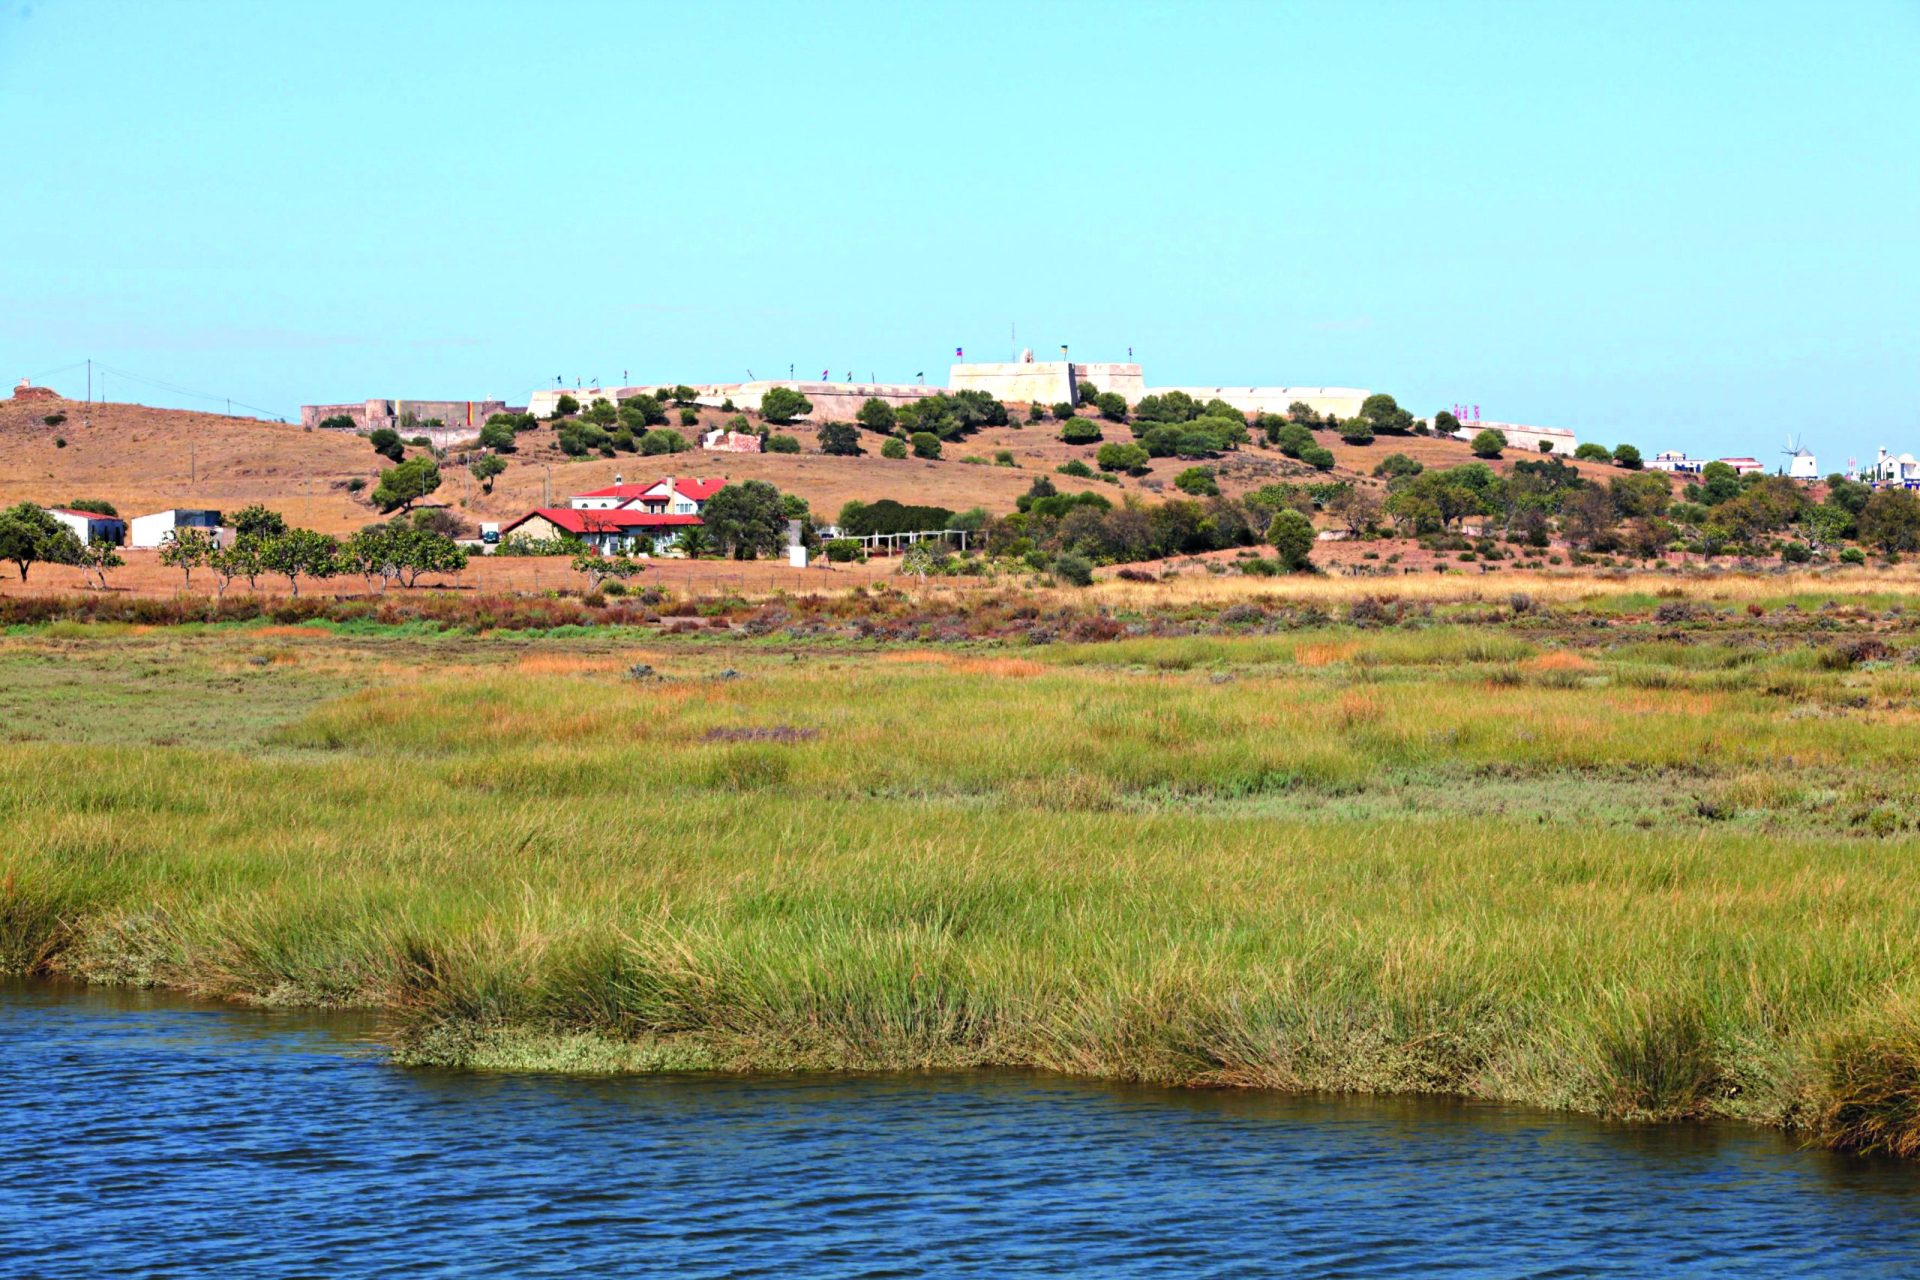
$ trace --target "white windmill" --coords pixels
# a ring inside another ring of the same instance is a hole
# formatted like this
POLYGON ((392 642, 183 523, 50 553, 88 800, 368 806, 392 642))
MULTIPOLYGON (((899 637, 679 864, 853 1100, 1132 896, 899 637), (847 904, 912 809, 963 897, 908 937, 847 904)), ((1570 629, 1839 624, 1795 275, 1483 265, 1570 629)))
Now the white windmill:
POLYGON ((1811 451, 1802 446, 1800 439, 1797 435, 1790 434, 1787 438, 1786 447, 1781 451, 1789 458, 1786 473, 1789 478, 1801 480, 1814 480, 1818 478, 1817 459, 1811 451))

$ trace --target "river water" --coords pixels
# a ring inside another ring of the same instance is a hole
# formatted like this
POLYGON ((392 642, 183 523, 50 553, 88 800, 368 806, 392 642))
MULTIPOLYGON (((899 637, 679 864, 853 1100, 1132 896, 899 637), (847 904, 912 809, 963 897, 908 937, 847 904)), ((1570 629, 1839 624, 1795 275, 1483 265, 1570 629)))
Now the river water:
POLYGON ((358 1018, 232 1009, 163 996, 0 984, 0 1276, 850 1276, 1920 1276, 1920 1168, 1800 1150, 1773 1134, 1741 1127, 1635 1128, 1503 1108, 1431 1102, 1360 1102, 1114 1087, 1029 1075, 587 1079, 407 1071, 385 1063, 358 1018))

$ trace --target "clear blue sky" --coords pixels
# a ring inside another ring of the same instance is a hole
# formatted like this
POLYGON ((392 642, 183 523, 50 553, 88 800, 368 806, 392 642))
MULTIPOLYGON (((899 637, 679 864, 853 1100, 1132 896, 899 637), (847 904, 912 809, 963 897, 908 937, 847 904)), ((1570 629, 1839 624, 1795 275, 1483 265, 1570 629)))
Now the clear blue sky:
MULTIPOLYGON (((1143 361, 1150 383, 1333 383, 1391 391, 1419 413, 1467 400, 1489 417, 1574 427, 1584 438, 1776 457, 1784 433, 1802 431, 1827 469, 1878 444, 1920 450, 1920 10, 1916 3, 1274 4, 259 4, 6 0, 0 23, 0 150, 9 169, 0 233, 0 375, 45 374, 87 356, 160 381, 290 413, 299 403, 383 396, 520 398, 552 377, 697 381, 801 371, 942 381, 953 351, 1005 359, 1010 321, 1037 351, 1143 361)), ((185 396, 108 380, 111 397, 193 406, 185 396)))

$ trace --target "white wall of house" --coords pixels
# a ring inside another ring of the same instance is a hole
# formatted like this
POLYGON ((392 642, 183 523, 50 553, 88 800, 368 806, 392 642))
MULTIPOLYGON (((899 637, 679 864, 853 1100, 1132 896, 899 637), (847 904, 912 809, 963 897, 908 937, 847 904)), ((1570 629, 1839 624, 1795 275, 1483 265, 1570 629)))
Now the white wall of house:
POLYGON ((59 510, 52 510, 48 513, 57 521, 73 532, 82 545, 89 545, 92 540, 91 533, 94 523, 86 517, 59 510))
MULTIPOLYGON (((219 539, 220 527, 216 524, 200 524, 192 518, 203 513, 189 509, 173 509, 135 517, 129 523, 129 544, 136 548, 157 548, 167 542, 176 529, 182 527, 195 528, 214 536, 225 545, 226 539, 219 539)), ((218 513, 205 513, 217 522, 218 513)))

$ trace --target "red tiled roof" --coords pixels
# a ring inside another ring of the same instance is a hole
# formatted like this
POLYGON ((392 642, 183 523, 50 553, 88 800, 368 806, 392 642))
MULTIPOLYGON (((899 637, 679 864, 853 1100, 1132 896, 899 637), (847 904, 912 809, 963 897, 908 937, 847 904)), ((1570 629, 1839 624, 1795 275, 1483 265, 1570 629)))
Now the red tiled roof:
MULTIPOLYGON (((697 502, 703 502, 728 483, 724 477, 704 478, 683 478, 675 478, 674 489, 681 495, 697 502)), ((637 499, 664 482, 664 478, 647 484, 622 483, 574 495, 577 498, 612 498, 624 501, 637 499)))
POLYGON ((122 517, 106 515, 102 513, 82 511, 65 508, 54 507, 47 510, 65 515, 83 518, 91 521, 96 520, 121 521, 122 517))
POLYGON ((677 479, 674 487, 681 495, 693 500, 703 502, 726 485, 726 481, 722 476, 708 479, 691 479, 683 478, 677 479))
POLYGON ((702 525, 702 517, 686 514, 669 515, 628 509, 586 510, 571 508, 541 508, 529 512, 501 529, 503 536, 535 516, 543 517, 555 525, 572 533, 605 532, 635 528, 642 529, 667 526, 702 525))

